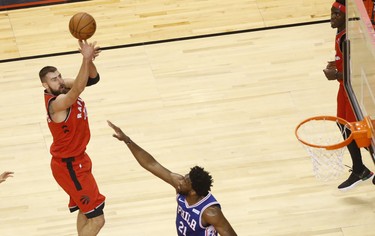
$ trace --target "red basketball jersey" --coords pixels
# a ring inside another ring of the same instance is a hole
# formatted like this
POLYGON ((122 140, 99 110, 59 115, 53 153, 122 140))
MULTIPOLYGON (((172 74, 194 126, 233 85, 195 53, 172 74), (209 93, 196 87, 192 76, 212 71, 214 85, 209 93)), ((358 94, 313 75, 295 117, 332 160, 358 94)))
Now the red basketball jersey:
POLYGON ((341 43, 343 42, 345 35, 346 31, 345 29, 340 32, 336 34, 335 45, 335 50, 336 52, 335 57, 335 61, 336 67, 339 72, 343 72, 343 52, 341 48, 341 43))
POLYGON ((62 122, 56 123, 51 119, 49 114, 48 109, 50 102, 54 100, 56 96, 45 92, 44 96, 45 98, 45 106, 47 110, 47 120, 50 131, 53 137, 53 142, 50 148, 50 152, 54 158, 65 158, 78 156, 84 153, 87 145, 90 139, 90 133, 87 113, 84 101, 79 97, 74 104, 69 108, 67 118, 62 122))

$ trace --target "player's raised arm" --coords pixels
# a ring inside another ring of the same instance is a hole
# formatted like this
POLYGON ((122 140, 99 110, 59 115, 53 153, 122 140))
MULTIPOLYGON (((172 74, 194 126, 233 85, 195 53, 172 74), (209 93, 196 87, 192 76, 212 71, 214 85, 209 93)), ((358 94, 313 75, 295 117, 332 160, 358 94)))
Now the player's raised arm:
POLYGON ((91 43, 86 42, 88 41, 81 41, 80 39, 79 44, 80 48, 79 50, 83 57, 81 66, 77 76, 72 85, 71 89, 66 94, 62 94, 57 97, 51 104, 50 110, 52 114, 57 112, 66 110, 68 108, 76 101, 79 96, 84 90, 87 84, 88 78, 89 78, 90 66, 94 58, 99 55, 100 51, 95 46, 97 42, 91 43))
POLYGON ((179 190, 181 181, 184 181, 184 177, 181 175, 172 172, 163 166, 157 161, 156 161, 154 157, 134 142, 118 127, 109 121, 107 121, 109 126, 115 131, 114 137, 121 141, 125 143, 137 161, 142 167, 161 179, 173 186, 177 191, 179 190))
MULTIPOLYGON (((89 66, 89 76, 87 82, 86 87, 93 85, 99 82, 100 78, 100 76, 94 63, 95 56, 96 57, 100 55, 98 54, 102 51, 101 50, 99 46, 97 47, 95 47, 95 52, 94 59, 90 61, 89 66)), ((66 88, 70 89, 73 87, 74 83, 75 80, 70 78, 65 78, 64 81, 66 88)))

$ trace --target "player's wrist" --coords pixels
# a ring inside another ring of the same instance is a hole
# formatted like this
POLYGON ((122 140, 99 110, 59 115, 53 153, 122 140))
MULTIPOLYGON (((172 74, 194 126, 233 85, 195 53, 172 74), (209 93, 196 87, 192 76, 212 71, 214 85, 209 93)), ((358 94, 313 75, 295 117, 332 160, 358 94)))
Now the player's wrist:
POLYGON ((93 62, 92 61, 91 57, 90 57, 83 55, 83 60, 82 58, 83 62, 84 63, 88 65, 91 63, 89 62, 93 62))
POLYGON ((127 145, 129 145, 133 142, 131 140, 127 135, 124 140, 124 143, 127 145))

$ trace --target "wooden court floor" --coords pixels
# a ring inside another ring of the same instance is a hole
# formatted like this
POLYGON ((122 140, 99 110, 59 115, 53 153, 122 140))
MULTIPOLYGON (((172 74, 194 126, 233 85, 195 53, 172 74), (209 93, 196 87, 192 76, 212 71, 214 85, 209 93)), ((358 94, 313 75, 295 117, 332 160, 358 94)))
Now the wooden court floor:
MULTIPOLYGON (((124 145, 111 137, 112 132, 105 122, 110 120, 124 129, 128 135, 172 171, 184 174, 194 165, 204 166, 214 177, 213 193, 220 202, 224 213, 240 236, 373 236, 375 189, 370 180, 350 192, 338 193, 337 186, 349 173, 334 181, 320 182, 313 177, 311 161, 294 136, 294 129, 298 122, 310 116, 335 114, 338 83, 326 81, 322 71, 327 61, 333 59, 334 32, 328 23, 311 24, 211 37, 126 47, 110 48, 127 44, 223 32, 315 21, 328 19, 331 4, 326 1, 225 1, 96 1, 1 12, 1 43, 1 60, 73 51, 77 48, 76 43, 69 35, 65 26, 70 14, 79 10, 94 12, 100 27, 93 39, 106 48, 95 61, 102 78, 98 85, 86 89, 82 96, 88 107, 92 138, 87 150, 93 161, 93 171, 101 190, 107 197, 105 210, 106 224, 100 234, 104 236, 145 235, 163 236, 176 235, 174 222, 176 202, 173 189, 141 168, 124 145), (50 16, 48 21, 42 19, 42 15, 50 16), (179 25, 175 22, 191 22, 179 25)), ((18 235, 43 236, 52 235, 75 236, 75 214, 68 213, 66 195, 57 185, 51 176, 49 147, 51 138, 46 122, 41 85, 37 73, 44 65, 56 65, 65 78, 76 76, 81 60, 80 54, 75 53, 65 55, 42 57, 0 63, 1 108, 0 125, 0 171, 11 170, 16 172, 15 177, 0 185, 0 236, 18 235)), ((370 169, 375 170, 369 155, 364 152, 364 160, 370 169)), ((350 159, 346 154, 344 163, 350 165, 350 159)))

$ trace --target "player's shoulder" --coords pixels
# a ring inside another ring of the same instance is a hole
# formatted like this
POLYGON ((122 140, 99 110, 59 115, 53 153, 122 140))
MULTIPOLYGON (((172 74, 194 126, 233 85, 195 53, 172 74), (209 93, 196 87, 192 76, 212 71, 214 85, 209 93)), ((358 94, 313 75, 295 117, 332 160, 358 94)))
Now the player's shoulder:
POLYGON ((221 215, 221 208, 219 204, 217 203, 218 204, 213 204, 209 206, 204 210, 203 214, 207 215, 208 216, 214 216, 219 214, 220 213, 221 215))
POLYGON ((205 225, 217 225, 219 221, 221 223, 224 218, 223 212, 221 210, 220 206, 217 204, 213 204, 215 205, 211 205, 205 209, 204 210, 202 213, 202 224, 205 225))

